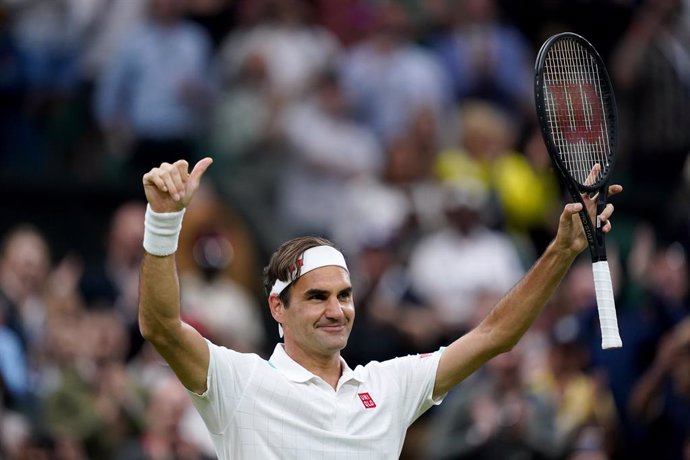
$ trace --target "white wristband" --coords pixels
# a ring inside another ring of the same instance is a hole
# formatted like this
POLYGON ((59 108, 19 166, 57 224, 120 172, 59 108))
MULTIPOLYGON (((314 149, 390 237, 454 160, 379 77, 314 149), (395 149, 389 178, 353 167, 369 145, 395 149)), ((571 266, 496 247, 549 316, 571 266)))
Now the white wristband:
POLYGON ((180 233, 185 209, 176 212, 160 213, 153 211, 148 203, 145 215, 145 230, 143 242, 143 246, 147 253, 157 256, 167 256, 172 254, 177 250, 179 233, 180 233))

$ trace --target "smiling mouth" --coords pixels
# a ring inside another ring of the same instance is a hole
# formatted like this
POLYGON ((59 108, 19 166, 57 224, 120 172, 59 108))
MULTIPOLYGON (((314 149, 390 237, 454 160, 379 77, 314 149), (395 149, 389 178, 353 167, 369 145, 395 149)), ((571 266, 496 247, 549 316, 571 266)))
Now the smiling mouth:
POLYGON ((322 325, 317 328, 322 329, 329 332, 338 332, 344 329, 346 325, 340 324, 330 324, 326 325, 322 325))

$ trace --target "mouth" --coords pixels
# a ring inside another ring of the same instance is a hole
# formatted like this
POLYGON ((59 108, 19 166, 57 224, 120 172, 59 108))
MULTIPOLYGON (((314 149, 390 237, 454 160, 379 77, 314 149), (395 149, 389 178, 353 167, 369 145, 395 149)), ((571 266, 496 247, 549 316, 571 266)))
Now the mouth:
POLYGON ((322 325, 318 326, 318 329, 320 329, 330 333, 335 333, 340 332, 345 330, 345 325, 343 324, 328 324, 326 325, 322 325))

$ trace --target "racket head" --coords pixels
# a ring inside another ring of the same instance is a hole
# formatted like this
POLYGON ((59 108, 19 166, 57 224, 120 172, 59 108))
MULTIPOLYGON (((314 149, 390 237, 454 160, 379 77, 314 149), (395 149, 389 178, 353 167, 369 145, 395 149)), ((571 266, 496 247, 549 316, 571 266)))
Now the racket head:
POLYGON ((579 192, 597 192, 605 186, 613 169, 618 140, 617 111, 614 93, 608 73, 602 59, 596 50, 586 39, 572 32, 563 32, 547 39, 539 50, 535 66, 535 97, 537 117, 547 149, 557 169, 575 185, 579 192), (600 164, 599 170, 593 172, 595 164, 600 164))

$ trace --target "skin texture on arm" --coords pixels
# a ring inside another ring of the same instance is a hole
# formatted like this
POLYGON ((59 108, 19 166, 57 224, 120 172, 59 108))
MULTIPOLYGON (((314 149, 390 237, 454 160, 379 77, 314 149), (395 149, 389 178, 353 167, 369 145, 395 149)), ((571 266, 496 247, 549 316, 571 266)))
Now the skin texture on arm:
MULTIPOLYGON (((555 239, 528 272, 492 309, 483 321, 475 328, 449 345, 442 355, 437 372, 433 396, 436 398, 443 395, 493 357, 512 348, 532 324, 556 289, 577 256, 588 246, 578 214, 582 204, 571 203, 566 205, 560 217, 558 231, 555 239)), ((609 220, 614 208, 609 203, 600 215, 604 223, 603 232, 608 233, 612 227, 609 220)), ((592 217, 596 206, 594 199, 586 197, 583 198, 592 217)), ((622 186, 612 184, 609 188, 609 195, 613 195, 622 191, 622 186)))
MULTIPOLYGON (((199 332, 181 320, 179 284, 174 255, 160 257, 146 253, 142 262, 140 277, 139 318, 140 330, 144 338, 152 344, 170 366, 185 387, 194 392, 200 394, 206 390, 207 372, 210 358, 207 344, 199 332)), ((191 174, 187 173, 188 167, 187 161, 181 160, 171 165, 166 163, 144 175, 143 182, 147 199, 153 211, 162 213, 179 211, 187 205, 198 188, 201 177, 213 160, 206 158, 196 164, 191 174)))

